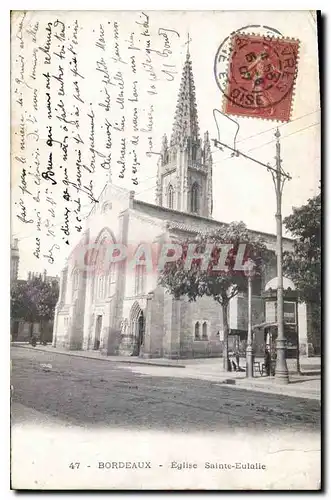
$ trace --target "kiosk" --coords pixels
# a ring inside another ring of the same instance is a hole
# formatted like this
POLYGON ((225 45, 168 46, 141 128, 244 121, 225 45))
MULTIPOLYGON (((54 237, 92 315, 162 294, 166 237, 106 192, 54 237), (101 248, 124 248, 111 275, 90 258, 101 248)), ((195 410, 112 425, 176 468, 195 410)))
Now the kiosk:
MULTIPOLYGON (((277 354, 276 347, 276 341, 278 332, 277 321, 277 278, 274 278, 266 284, 265 289, 262 295, 264 302, 265 322, 257 325, 253 325, 254 337, 254 345, 256 354, 264 355, 266 348, 270 353, 271 359, 275 359, 277 354)), ((284 326, 286 341, 286 359, 297 359, 297 371, 300 372, 299 359, 298 315, 298 294, 292 281, 284 276, 283 280, 284 296, 284 326)))

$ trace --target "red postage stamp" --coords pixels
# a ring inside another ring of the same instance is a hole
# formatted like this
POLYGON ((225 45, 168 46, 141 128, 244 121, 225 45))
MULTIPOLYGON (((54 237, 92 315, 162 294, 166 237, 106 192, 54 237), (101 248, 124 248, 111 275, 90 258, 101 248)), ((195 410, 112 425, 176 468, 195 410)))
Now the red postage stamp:
POLYGON ((227 85, 224 91, 224 112, 228 114, 283 121, 288 121, 290 118, 298 63, 299 41, 291 39, 245 34, 235 34, 232 39, 232 43, 229 61, 227 80, 227 85))

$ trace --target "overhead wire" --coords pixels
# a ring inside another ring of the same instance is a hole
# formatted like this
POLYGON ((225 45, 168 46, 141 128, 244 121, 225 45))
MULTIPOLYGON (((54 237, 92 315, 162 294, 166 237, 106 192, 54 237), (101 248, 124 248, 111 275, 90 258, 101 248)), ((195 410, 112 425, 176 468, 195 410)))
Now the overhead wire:
MULTIPOLYGON (((295 134, 308 129, 314 126, 320 125, 320 121, 316 123, 310 124, 310 125, 297 130, 289 134, 282 136, 282 140, 295 134)), ((261 148, 269 144, 274 143, 274 140, 272 140, 252 148, 246 151, 247 153, 261 148)), ((233 158, 233 157, 234 156, 230 155, 229 156, 220 160, 213 162, 213 165, 220 163, 224 163, 223 162, 233 158)), ((136 196, 151 189, 154 189, 154 186, 152 186, 136 193, 136 196)), ((157 175, 155 175, 155 176, 151 178, 157 178, 157 175)), ((274 131, 274 128, 270 129, 274 131)), ((255 134, 258 135, 260 134, 255 134)))

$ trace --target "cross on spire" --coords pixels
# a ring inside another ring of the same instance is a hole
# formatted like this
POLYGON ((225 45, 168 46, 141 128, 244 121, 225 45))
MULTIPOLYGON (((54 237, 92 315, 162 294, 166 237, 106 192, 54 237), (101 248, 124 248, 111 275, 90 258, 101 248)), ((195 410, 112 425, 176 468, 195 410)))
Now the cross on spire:
POLYGON ((188 44, 187 45, 187 55, 189 55, 190 54, 189 49, 189 45, 192 40, 192 38, 190 38, 190 35, 188 31, 187 36, 187 40, 184 45, 188 44))
POLYGON ((192 69, 192 64, 190 59, 189 46, 191 39, 188 32, 187 43, 187 54, 183 69, 174 120, 173 128, 170 143, 170 145, 180 144, 183 140, 189 138, 195 143, 199 138, 199 131, 194 81, 192 69))

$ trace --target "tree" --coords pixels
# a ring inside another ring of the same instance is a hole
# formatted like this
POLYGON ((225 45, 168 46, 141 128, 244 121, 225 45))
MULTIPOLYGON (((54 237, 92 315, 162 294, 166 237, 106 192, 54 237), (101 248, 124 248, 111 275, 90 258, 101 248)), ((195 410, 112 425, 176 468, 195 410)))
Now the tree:
POLYGON ((38 322, 42 323, 53 318, 56 303, 57 303, 59 291, 58 283, 55 281, 51 283, 46 282, 39 278, 36 278, 31 281, 19 282, 14 284, 11 289, 11 317, 29 322, 30 323, 38 322))
POLYGON ((11 290, 11 316, 12 318, 24 320, 28 322, 33 322, 36 314, 35 311, 35 306, 30 296, 27 292, 27 282, 17 282, 12 285, 11 290))
POLYGON ((224 337, 223 352, 224 369, 228 372, 228 335, 229 331, 228 318, 228 308, 230 300, 239 293, 247 291, 247 280, 241 264, 249 259, 253 260, 256 266, 255 271, 259 275, 270 255, 262 238, 252 235, 248 230, 244 223, 233 223, 225 225, 215 231, 210 232, 203 235, 199 234, 191 240, 187 239, 181 243, 183 251, 181 257, 174 262, 167 262, 159 277, 159 283, 177 299, 183 296, 187 297, 189 301, 196 301, 197 297, 207 296, 211 297, 222 307, 222 316, 224 337), (203 266, 201 257, 193 260, 189 268, 185 263, 187 258, 189 246, 194 244, 196 254, 205 252, 208 244, 212 249, 208 265, 203 266), (215 270, 216 265, 221 263, 221 259, 225 263, 224 270, 215 270), (244 253, 240 257, 240 250, 244 247, 244 253), (241 261, 238 269, 238 262, 237 255, 241 261))
POLYGON ((286 275, 292 279, 297 288, 299 295, 299 300, 304 301, 313 305, 312 309, 315 313, 313 319, 316 327, 320 322, 321 294, 321 192, 316 196, 308 200, 306 204, 298 208, 293 208, 293 213, 284 219, 285 228, 295 237, 293 252, 284 252, 283 268, 286 275))

